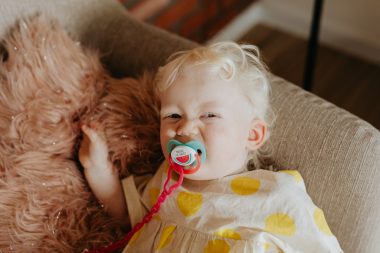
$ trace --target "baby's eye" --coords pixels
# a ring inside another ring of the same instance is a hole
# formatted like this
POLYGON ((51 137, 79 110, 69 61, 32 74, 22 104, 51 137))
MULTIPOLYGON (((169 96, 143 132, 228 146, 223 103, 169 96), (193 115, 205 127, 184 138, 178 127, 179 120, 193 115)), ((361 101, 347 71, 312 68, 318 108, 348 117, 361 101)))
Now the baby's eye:
POLYGON ((172 113, 174 114, 169 114, 165 116, 165 118, 172 119, 180 119, 181 117, 182 116, 176 113, 172 113))
POLYGON ((215 113, 209 112, 205 113, 200 117, 203 118, 209 118, 207 119, 212 118, 216 118, 219 116, 215 113))

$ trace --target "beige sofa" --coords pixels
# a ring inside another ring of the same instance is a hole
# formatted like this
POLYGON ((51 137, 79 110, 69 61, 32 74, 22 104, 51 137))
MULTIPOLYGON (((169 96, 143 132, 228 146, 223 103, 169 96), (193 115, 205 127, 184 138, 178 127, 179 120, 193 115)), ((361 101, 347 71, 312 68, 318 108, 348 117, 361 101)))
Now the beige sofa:
MULTIPOLYGON (((282 168, 298 169, 304 177, 308 191, 317 205, 321 207, 332 230, 347 253, 380 253, 380 132, 361 119, 303 90, 284 80, 273 76, 273 105, 278 116, 272 134, 273 157, 276 165, 282 168)), ((0 39, 18 18, 25 17, 37 12, 46 11, 60 20, 71 34, 84 44, 97 48, 104 54, 104 62, 115 76, 135 76, 145 69, 155 69, 164 62, 168 55, 177 50, 197 46, 195 44, 171 34, 139 22, 130 17, 116 0, 48 0, 1 0, 0 5, 0 39)))

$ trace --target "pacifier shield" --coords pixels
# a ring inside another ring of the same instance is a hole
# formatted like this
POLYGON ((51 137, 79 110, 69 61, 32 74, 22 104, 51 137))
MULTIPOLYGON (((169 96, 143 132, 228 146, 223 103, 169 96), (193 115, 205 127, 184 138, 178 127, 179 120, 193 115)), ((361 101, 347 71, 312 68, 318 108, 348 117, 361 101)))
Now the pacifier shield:
POLYGON ((192 174, 198 171, 201 165, 206 159, 206 151, 202 144, 198 141, 192 141, 185 143, 178 141, 173 139, 168 142, 167 146, 167 150, 170 155, 169 160, 172 167, 173 165, 174 170, 178 172, 181 171, 185 174, 192 174))
POLYGON ((174 162, 182 166, 189 166, 194 163, 197 152, 193 149, 187 146, 178 146, 174 148, 171 153, 171 156, 174 162))
POLYGON ((205 148, 200 141, 193 140, 186 143, 183 143, 177 140, 172 139, 171 141, 170 139, 166 147, 168 153, 171 154, 171 153, 176 147, 181 146, 186 146, 192 149, 199 155, 198 151, 199 151, 201 155, 200 154, 201 161, 203 164, 206 160, 206 152, 205 148))

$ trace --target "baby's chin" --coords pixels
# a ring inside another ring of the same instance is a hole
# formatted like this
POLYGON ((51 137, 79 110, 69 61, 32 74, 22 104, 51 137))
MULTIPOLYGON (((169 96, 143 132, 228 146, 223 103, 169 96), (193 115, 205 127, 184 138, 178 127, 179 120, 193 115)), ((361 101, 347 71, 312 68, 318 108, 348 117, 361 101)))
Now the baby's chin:
POLYGON ((208 166, 201 166, 201 168, 196 172, 192 174, 184 174, 184 178, 187 180, 193 180, 202 181, 220 179, 224 177, 232 176, 243 172, 246 171, 246 166, 240 167, 238 167, 239 169, 227 171, 223 171, 211 168, 208 166))
POLYGON ((215 175, 215 173, 206 172, 208 171, 206 169, 202 169, 202 166, 198 171, 192 174, 185 174, 184 177, 185 178, 188 180, 195 180, 199 181, 212 180, 222 177, 219 175, 215 175))

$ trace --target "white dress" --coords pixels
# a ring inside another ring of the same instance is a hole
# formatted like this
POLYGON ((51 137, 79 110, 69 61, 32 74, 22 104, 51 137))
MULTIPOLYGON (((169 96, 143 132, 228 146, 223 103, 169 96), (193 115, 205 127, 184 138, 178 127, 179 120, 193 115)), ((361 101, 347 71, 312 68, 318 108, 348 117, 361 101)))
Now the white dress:
MULTIPOLYGON (((151 252, 174 253, 225 253, 229 252, 250 253, 271 253, 276 252, 291 253, 295 252, 316 253, 343 253, 336 238, 329 229, 321 209, 315 206, 306 191, 304 183, 300 174, 294 170, 275 172, 264 170, 255 170, 219 179, 207 181, 200 181, 184 180, 183 184, 170 195, 162 205, 160 210, 149 223, 144 225, 140 231, 135 234, 123 252, 144 253, 151 252)), ((129 177, 122 181, 132 225, 140 221, 156 201, 167 175, 167 164, 164 163, 152 178, 137 178, 129 177)), ((173 176, 169 185, 174 184, 177 174, 173 176)))

